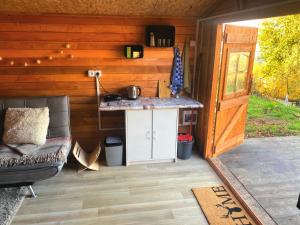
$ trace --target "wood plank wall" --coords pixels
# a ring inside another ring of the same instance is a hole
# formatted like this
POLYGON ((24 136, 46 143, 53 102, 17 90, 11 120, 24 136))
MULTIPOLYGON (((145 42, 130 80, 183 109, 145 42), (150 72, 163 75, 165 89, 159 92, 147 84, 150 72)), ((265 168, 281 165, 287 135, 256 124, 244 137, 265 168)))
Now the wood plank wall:
MULTIPOLYGON (((128 60, 123 57, 123 44, 145 44, 145 25, 170 24, 176 26, 176 42, 181 49, 186 38, 195 40, 196 26, 196 18, 150 18, 100 17, 70 16, 0 16, 0 58, 0 96, 39 96, 66 95, 70 96, 71 108, 71 128, 74 139, 79 141, 85 148, 90 149, 94 147, 101 138, 110 133, 124 133, 124 131, 99 132, 97 128, 97 111, 95 81, 86 75, 88 69, 101 69, 103 74, 101 81, 103 87, 101 91, 116 92, 124 92, 124 88, 130 84, 141 85, 143 96, 157 96, 157 84, 159 79, 169 79, 171 70, 173 54, 172 48, 145 48, 144 59, 128 60), (66 44, 70 44, 70 48, 66 49, 66 44), (49 56, 53 56, 53 60, 48 60, 49 56), (36 63, 37 59, 41 60, 40 64, 36 63), (14 61, 14 65, 10 65, 10 61, 14 61), (26 61, 28 66, 24 67, 26 61), (63 49, 63 54, 59 53, 63 49)), ((102 127, 124 127, 123 112, 102 113, 102 127)), ((191 48, 191 68, 193 61, 193 48, 191 48)))

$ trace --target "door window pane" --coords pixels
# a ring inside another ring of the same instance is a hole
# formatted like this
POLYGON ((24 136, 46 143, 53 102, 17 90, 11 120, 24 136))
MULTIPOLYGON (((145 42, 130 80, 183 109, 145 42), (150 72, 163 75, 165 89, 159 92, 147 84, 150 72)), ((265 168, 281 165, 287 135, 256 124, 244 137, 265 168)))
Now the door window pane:
POLYGON ((229 55, 227 72, 225 94, 228 95, 241 91, 246 89, 246 83, 248 71, 249 60, 250 56, 250 52, 231 52, 229 55))
POLYGON ((229 58, 228 64, 228 68, 226 84, 226 94, 231 94, 235 92, 235 87, 236 73, 238 66, 238 59, 239 55, 235 53, 230 53, 229 58))

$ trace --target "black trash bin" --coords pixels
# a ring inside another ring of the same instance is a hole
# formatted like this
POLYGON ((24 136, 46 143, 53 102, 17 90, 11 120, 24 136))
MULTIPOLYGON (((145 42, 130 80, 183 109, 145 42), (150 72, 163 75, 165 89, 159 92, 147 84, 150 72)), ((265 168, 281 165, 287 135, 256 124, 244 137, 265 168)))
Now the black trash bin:
POLYGON ((107 136, 105 140, 105 146, 106 160, 107 166, 118 166, 122 165, 123 153, 123 143, 121 138, 117 136, 107 136))
POLYGON ((182 141, 178 140, 177 151, 177 157, 180 159, 186 160, 190 158, 192 154, 193 144, 194 144, 194 140, 188 141, 182 141))

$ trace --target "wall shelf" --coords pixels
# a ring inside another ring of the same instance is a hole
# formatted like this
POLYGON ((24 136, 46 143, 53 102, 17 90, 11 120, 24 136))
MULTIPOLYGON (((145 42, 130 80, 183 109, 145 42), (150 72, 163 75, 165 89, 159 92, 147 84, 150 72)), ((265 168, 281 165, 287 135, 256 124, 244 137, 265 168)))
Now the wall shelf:
POLYGON ((175 44, 175 28, 174 26, 164 25, 157 25, 159 26, 153 25, 149 25, 151 26, 146 26, 146 46, 151 47, 173 47, 175 44))
POLYGON ((125 45, 124 48, 124 56, 128 59, 134 59, 143 58, 144 54, 144 47, 141 45, 125 45))

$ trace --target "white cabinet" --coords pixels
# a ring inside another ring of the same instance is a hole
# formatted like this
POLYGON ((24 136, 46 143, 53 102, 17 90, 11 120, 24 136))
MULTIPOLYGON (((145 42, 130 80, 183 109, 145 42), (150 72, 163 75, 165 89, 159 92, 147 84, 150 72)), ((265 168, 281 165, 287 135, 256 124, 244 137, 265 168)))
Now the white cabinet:
POLYGON ((178 127, 177 120, 178 114, 176 109, 165 109, 163 110, 153 110, 153 119, 152 117, 153 125, 153 159, 161 160, 162 159, 176 159, 177 139, 177 131, 178 127))
POLYGON ((126 165, 133 164, 144 163, 159 162, 176 161, 177 149, 177 140, 178 118, 178 109, 157 109, 153 110, 126 110, 126 165))
POLYGON ((157 109, 155 110, 126 110, 126 163, 127 165, 131 164, 153 162, 175 161, 177 153, 177 140, 178 118, 178 109, 157 109))
POLYGON ((133 162, 140 161, 144 161, 151 160, 152 156, 152 110, 131 110, 126 112, 126 155, 127 161, 133 162))

